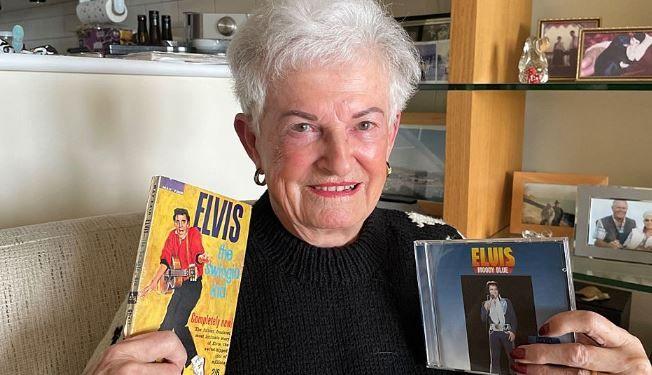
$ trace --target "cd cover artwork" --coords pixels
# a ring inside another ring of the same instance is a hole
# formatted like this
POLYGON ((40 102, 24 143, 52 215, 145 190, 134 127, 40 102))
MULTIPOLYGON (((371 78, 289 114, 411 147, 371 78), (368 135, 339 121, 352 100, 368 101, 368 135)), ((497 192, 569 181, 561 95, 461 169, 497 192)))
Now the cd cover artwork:
POLYGON ((490 374, 511 374, 509 352, 517 346, 532 343, 573 342, 572 334, 557 338, 537 337, 538 329, 554 314, 575 309, 567 239, 549 239, 452 240, 448 241, 415 241, 415 253, 424 327, 428 366, 490 374))
POLYGON ((126 312, 125 335, 130 336, 158 330, 171 330, 177 335, 186 350, 187 358, 183 374, 206 375, 224 375, 234 322, 249 229, 249 223, 252 208, 247 204, 192 185, 161 176, 155 176, 152 180, 143 228, 126 312))

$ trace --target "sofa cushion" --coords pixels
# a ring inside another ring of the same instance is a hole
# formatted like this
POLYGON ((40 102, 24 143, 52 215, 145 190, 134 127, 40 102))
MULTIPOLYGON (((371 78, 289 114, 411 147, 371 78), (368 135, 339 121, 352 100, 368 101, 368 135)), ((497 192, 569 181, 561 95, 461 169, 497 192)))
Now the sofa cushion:
POLYGON ((78 219, 0 230, 0 338, 0 374, 79 374, 109 325, 117 308, 129 290, 144 214, 123 214, 78 219))

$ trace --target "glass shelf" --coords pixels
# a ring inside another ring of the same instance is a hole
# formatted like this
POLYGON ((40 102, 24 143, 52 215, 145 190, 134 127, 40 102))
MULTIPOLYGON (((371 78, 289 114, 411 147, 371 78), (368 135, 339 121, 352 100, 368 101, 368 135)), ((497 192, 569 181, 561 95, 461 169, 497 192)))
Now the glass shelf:
POLYGON ((489 91, 512 90, 546 90, 569 91, 652 91, 652 81, 646 82, 635 82, 549 82, 545 84, 498 83, 451 83, 429 84, 419 84, 419 90, 449 91, 489 91))
POLYGON ((572 256, 571 259, 574 279, 594 283, 647 293, 652 293, 652 265, 637 264, 605 260, 590 258, 586 257, 572 256))
MULTIPOLYGON (((648 293, 652 293, 652 265, 606 260, 589 257, 571 255, 571 265, 573 273, 573 279, 575 280, 615 287, 632 291, 648 293)), ((509 227, 506 227, 490 238, 520 238, 520 235, 509 232, 509 227)), ((572 239, 569 239, 570 252, 573 254, 572 243, 572 239)))

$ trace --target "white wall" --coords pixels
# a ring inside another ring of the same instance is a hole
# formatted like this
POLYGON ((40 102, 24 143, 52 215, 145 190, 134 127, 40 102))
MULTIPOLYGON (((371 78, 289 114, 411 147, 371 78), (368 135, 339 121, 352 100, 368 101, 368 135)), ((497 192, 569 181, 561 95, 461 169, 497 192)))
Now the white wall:
POLYGON ((231 80, 223 78, 200 78, 51 73, 0 72, 3 108, 7 109, 0 120, 0 174, 2 181, 0 192, 0 228, 109 213, 144 211, 150 176, 162 174, 239 199, 256 199, 262 190, 253 184, 254 166, 243 150, 233 129, 233 118, 240 108, 231 92, 231 80))

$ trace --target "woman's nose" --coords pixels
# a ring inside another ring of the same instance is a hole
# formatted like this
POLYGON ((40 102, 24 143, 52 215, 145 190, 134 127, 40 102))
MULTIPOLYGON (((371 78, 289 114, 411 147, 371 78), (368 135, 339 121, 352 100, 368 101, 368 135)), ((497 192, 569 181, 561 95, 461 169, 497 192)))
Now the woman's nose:
POLYGON ((341 176, 345 176, 349 174, 352 168, 353 155, 353 151, 345 131, 340 129, 327 134, 324 140, 323 154, 320 160, 320 167, 325 170, 331 175, 341 176))

